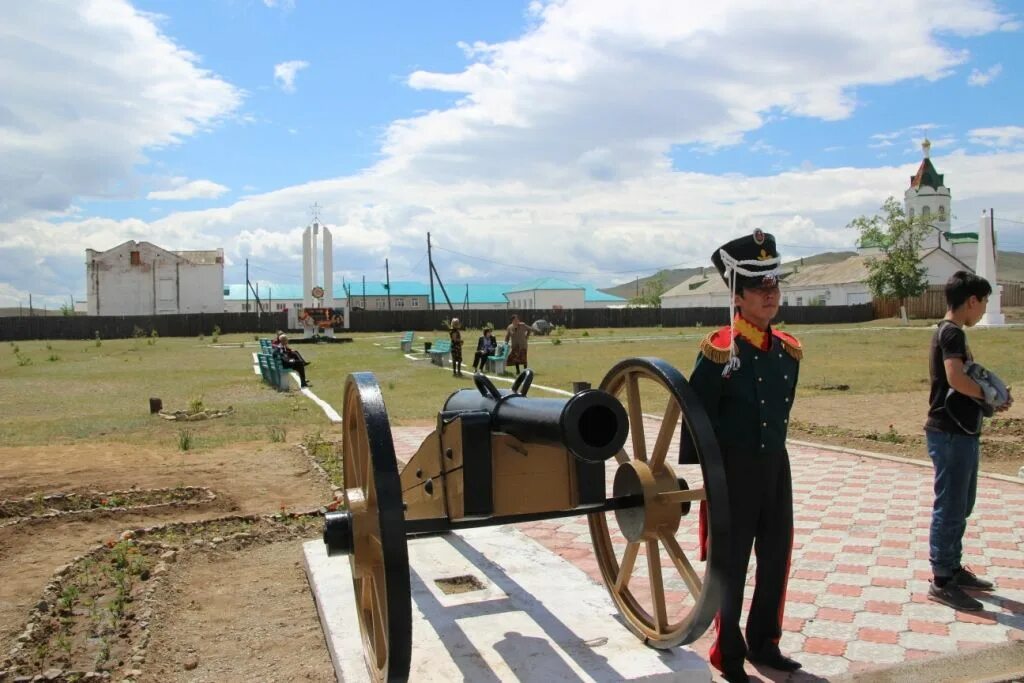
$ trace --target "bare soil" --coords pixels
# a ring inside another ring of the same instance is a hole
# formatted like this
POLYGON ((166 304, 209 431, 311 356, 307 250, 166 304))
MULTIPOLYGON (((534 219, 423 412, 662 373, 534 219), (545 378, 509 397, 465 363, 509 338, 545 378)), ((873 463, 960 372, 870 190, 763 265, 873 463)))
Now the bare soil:
POLYGON ((202 554, 178 567, 170 588, 160 600, 153 620, 161 626, 152 636, 143 680, 191 682, 333 680, 334 673, 302 565, 300 544, 289 540, 230 554, 202 554))
MULTIPOLYGON (((282 443, 252 442, 215 449, 181 452, 164 447, 142 448, 113 443, 66 446, 0 448, 0 502, 63 493, 194 486, 211 488, 217 498, 174 507, 134 510, 98 509, 61 516, 29 519, 0 528, 0 660, 13 648, 58 568, 102 544, 113 544, 124 530, 243 514, 256 515, 311 510, 331 501, 330 488, 298 447, 282 443)), ((145 661, 113 660, 108 667, 117 679, 137 666, 136 680, 328 680, 333 676, 314 604, 301 567, 301 537, 260 544, 224 544, 209 552, 183 554, 182 561, 168 565, 162 588, 154 597, 154 615, 147 626, 150 642, 145 661)), ((51 660, 33 671, 18 670, 19 675, 63 668, 81 670, 81 666, 61 666, 70 658, 54 650, 51 660)), ((301 532, 315 539, 318 525, 300 528, 301 532)))
MULTIPOLYGON (((790 433, 791 438, 912 458, 928 460, 923 430, 928 395, 925 391, 882 394, 850 394, 841 390, 798 399, 794 407, 790 433)), ((1024 403, 1018 402, 1007 411, 988 421, 982 433, 981 469, 985 472, 1015 476, 1024 465, 1024 403)))

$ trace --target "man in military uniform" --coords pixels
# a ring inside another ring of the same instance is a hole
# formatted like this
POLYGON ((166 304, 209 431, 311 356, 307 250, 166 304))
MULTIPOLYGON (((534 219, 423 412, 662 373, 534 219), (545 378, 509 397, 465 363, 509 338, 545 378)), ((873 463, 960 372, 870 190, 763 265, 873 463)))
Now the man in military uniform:
POLYGON ((779 307, 779 258, 773 237, 757 229, 753 235, 734 240, 717 249, 711 259, 730 288, 732 322, 704 338, 690 381, 712 422, 723 457, 730 505, 730 543, 721 603, 716 619, 717 638, 710 651, 710 661, 729 682, 748 681, 743 659, 784 671, 794 671, 802 665, 780 653, 781 627, 792 545, 793 521, 791 471, 786 445, 788 420, 795 394, 802 349, 797 339, 769 326, 779 307), (755 589, 743 639, 739 625, 751 546, 757 557, 755 589))

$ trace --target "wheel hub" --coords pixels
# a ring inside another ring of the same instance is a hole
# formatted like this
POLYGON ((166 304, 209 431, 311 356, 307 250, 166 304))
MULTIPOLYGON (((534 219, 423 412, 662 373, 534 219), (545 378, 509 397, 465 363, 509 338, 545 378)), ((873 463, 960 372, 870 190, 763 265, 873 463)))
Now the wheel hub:
POLYGON ((616 520, 623 535, 629 543, 642 540, 657 540, 659 532, 675 533, 680 523, 681 509, 679 504, 666 502, 659 499, 659 494, 679 490, 680 484, 669 466, 665 465, 653 471, 646 462, 634 460, 621 464, 616 472, 613 484, 613 493, 615 497, 643 495, 643 506, 615 510, 616 520))

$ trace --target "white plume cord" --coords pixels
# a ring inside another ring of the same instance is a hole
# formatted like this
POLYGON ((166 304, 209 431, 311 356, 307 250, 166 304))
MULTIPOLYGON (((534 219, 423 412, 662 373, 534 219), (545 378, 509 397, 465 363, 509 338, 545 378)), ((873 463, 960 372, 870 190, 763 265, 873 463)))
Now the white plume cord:
POLYGON ((729 307, 730 311, 730 343, 729 358, 722 372, 722 376, 728 378, 734 370, 739 369, 741 363, 737 355, 737 347, 735 341, 735 299, 737 274, 743 275, 747 277, 771 277, 778 278, 779 272, 780 257, 764 259, 736 260, 723 249, 720 249, 719 254, 724 266, 725 275, 728 279, 730 287, 729 307), (751 270, 744 267, 749 265, 770 266, 770 270, 751 270))

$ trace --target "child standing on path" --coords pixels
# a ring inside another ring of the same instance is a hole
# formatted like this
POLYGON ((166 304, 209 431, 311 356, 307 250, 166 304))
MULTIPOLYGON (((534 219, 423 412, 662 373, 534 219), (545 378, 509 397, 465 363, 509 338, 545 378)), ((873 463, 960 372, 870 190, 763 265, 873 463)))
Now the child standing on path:
MULTIPOLYGON (((985 313, 992 288, 988 281, 967 271, 957 271, 946 284, 947 315, 939 324, 931 340, 929 369, 931 382, 929 411, 925 425, 927 449, 934 466, 934 499, 929 541, 929 554, 934 578, 929 587, 928 598, 958 610, 975 611, 982 609, 983 604, 966 593, 964 589, 988 591, 993 589, 992 583, 977 576, 962 564, 962 539, 975 502, 979 464, 979 443, 984 393, 981 387, 965 373, 965 364, 974 360, 963 328, 975 325, 985 313)), ((1005 410, 1013 403, 1011 398, 997 410, 1005 410)))

